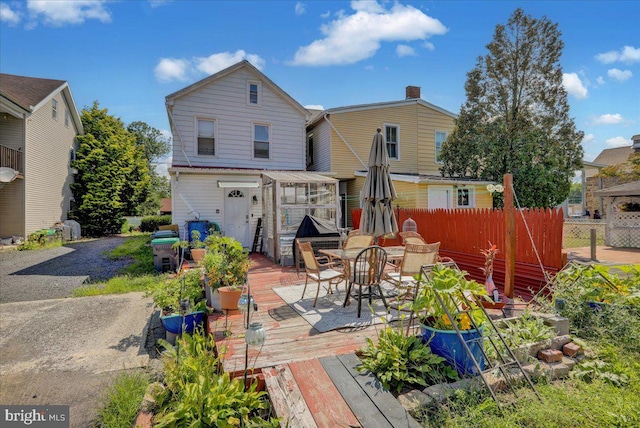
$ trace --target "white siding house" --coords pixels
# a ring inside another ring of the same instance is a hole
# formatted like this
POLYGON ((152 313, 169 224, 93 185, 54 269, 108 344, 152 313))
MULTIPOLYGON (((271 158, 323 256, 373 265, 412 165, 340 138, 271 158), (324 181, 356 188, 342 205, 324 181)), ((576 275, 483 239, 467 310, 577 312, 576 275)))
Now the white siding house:
POLYGON ((39 229, 52 227, 56 223, 66 220, 72 198, 70 185, 73 181, 73 174, 69 164, 77 146, 74 138, 84 131, 68 83, 64 81, 0 74, 0 167, 13 169, 19 173, 16 179, 8 183, 0 183, 0 237, 18 236, 25 237, 39 229))
MULTIPOLYGON (((262 185, 261 172, 265 170, 305 171, 305 125, 310 113, 256 68, 247 61, 242 61, 166 97, 166 106, 173 137, 173 161, 169 173, 171 178, 173 223, 181 225, 197 218, 217 223, 225 235, 234 237, 246 247, 251 247, 257 221, 262 215, 262 185)), ((188 239, 186 227, 181 227, 181 239, 188 239)))

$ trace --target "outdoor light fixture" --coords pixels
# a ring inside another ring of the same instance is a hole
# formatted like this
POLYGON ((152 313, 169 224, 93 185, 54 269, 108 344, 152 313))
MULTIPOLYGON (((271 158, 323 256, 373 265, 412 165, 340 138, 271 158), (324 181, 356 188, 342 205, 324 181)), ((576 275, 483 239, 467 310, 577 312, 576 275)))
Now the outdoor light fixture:
POLYGON ((261 321, 251 322, 251 311, 258 312, 258 307, 251 294, 250 283, 247 278, 246 287, 247 285, 247 293, 242 294, 238 302, 238 306, 244 317, 246 330, 245 333, 245 356, 244 379, 245 387, 247 384, 248 360, 249 346, 261 346, 264 344, 266 337, 266 333, 261 321))
POLYGON ((490 184, 486 186, 488 192, 492 193, 496 192, 501 193, 504 191, 504 187, 502 184, 498 184, 494 185, 492 184, 490 184))
MULTIPOLYGON (((243 316, 246 316, 249 311, 254 307, 255 302, 253 296, 248 294, 242 294, 239 299, 238 303, 238 307, 243 316)), ((249 318, 246 319, 245 327, 248 327, 249 323, 249 318)))
POLYGON ((252 322, 249 327, 246 331, 245 335, 245 339, 247 346, 259 346, 263 345, 266 338, 266 334, 261 322, 252 322))

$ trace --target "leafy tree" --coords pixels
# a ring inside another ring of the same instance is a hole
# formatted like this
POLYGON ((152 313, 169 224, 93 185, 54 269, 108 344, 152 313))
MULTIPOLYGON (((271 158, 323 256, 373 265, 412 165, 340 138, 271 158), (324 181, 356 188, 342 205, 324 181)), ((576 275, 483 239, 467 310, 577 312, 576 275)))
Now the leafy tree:
POLYGON ((567 198, 575 170, 582 167, 583 150, 580 144, 583 133, 576 130, 573 119, 569 117, 567 94, 562 84, 562 70, 559 63, 563 45, 557 25, 545 18, 537 19, 527 15, 518 7, 505 25, 497 25, 493 39, 487 46, 488 54, 479 57, 475 68, 468 73, 465 87, 467 99, 461 110, 454 130, 443 145, 439 157, 443 164, 440 170, 443 176, 454 176, 500 181, 507 172, 513 174, 514 188, 520 205, 528 207, 556 206, 567 198))
POLYGON ((145 199, 149 181, 148 170, 141 151, 136 150, 134 137, 125 129, 121 120, 109 114, 107 109, 100 109, 97 101, 91 108, 85 108, 81 113, 85 134, 78 136, 79 148, 72 166, 79 171, 71 188, 75 199, 74 208, 70 213, 70 218, 77 220, 82 226, 85 234, 89 236, 99 236, 111 233, 118 233, 124 221, 123 216, 129 214, 131 210, 145 199))
POLYGON ((572 183, 571 185, 570 192, 568 198, 568 202, 571 203, 581 203, 582 201, 582 184, 580 183, 572 183))
POLYGON ((137 121, 130 124, 126 129, 134 136, 137 149, 143 153, 149 173, 149 181, 145 200, 134 209, 138 215, 153 215, 157 213, 161 205, 161 200, 170 196, 170 186, 167 178, 158 174, 155 169, 155 163, 162 157, 169 153, 171 147, 168 139, 164 137, 160 131, 150 126, 144 122, 137 121))

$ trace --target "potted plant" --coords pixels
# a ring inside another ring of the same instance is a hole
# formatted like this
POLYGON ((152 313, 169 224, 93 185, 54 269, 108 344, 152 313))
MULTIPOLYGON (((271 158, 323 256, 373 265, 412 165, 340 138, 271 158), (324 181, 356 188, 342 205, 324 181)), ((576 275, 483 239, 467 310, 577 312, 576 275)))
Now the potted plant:
POLYGON ((220 305, 222 310, 235 310, 248 274, 251 263, 248 252, 242 247, 241 243, 231 237, 220 236, 216 235, 211 235, 204 240, 208 250, 201 264, 204 270, 206 279, 206 286, 211 287, 210 293, 217 292, 220 298, 220 305))
POLYGON ((207 309, 202 287, 202 272, 197 269, 183 271, 175 277, 163 281, 159 281, 148 287, 146 294, 152 298, 161 311, 161 323, 167 331, 167 338, 172 339, 183 332, 192 332, 196 326, 202 323, 207 309))
POLYGON ((413 312, 417 314, 421 322, 423 341, 429 344, 432 352, 446 359, 457 371, 459 375, 478 374, 472 359, 467 354, 460 337, 471 351, 481 370, 484 370, 484 357, 482 349, 482 324, 484 320, 484 314, 479 306, 479 299, 486 298, 487 292, 483 285, 473 280, 466 280, 467 272, 441 264, 436 264, 427 277, 420 278, 420 287, 412 305, 413 312), (442 304, 436 293, 441 297, 442 304))

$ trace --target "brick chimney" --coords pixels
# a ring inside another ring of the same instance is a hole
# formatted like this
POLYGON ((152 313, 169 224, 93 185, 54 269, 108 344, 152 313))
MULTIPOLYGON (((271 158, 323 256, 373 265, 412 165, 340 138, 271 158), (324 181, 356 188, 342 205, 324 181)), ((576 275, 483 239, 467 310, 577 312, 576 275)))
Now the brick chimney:
POLYGON ((416 99, 420 98, 420 87, 414 86, 407 86, 406 89, 406 99, 416 99))

